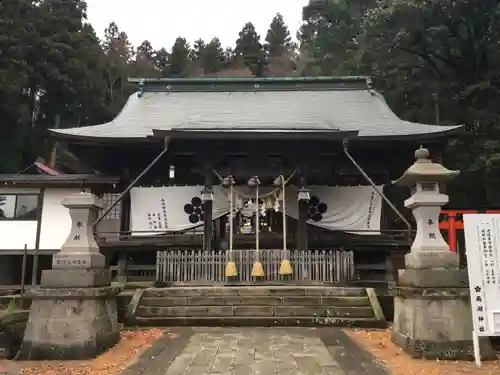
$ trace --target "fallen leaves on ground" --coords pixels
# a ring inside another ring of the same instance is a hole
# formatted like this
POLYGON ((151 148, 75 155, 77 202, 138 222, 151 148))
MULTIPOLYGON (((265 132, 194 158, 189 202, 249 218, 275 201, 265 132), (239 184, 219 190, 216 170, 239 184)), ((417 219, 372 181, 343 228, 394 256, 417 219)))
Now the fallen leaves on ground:
POLYGON ((500 361, 495 361, 483 362, 482 366, 479 370, 473 362, 461 361, 429 360, 413 359, 400 348, 394 345, 391 340, 391 329, 385 330, 368 331, 364 330, 346 330, 346 332, 352 339, 369 352, 391 370, 392 375, 495 375, 500 374, 500 361))
POLYGON ((84 361, 23 361, 19 362, 5 361, 0 361, 0 366, 17 366, 21 368, 21 375, 117 375, 131 365, 136 362, 140 355, 147 349, 163 334, 164 330, 160 329, 149 329, 151 330, 121 331, 121 341, 115 346, 95 359, 84 361))

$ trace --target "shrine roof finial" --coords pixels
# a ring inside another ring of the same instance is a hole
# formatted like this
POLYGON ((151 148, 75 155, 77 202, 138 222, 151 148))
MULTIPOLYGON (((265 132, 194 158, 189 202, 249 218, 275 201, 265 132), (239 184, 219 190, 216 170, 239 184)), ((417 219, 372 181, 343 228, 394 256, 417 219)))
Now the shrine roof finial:
POLYGON ((424 148, 421 144, 420 148, 415 151, 415 155, 416 163, 432 163, 432 161, 428 158, 430 157, 430 153, 428 149, 424 148))

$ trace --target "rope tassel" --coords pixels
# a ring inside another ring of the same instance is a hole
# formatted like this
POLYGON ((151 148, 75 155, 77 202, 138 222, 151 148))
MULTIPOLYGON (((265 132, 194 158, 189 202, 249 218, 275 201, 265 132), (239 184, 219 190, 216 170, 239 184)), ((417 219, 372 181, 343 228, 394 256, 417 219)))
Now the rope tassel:
POLYGON ((279 274, 284 276, 293 274, 293 272, 291 264, 288 258, 287 245, 287 238, 286 215, 286 206, 285 195, 286 181, 283 175, 279 176, 279 181, 276 181, 275 184, 281 184, 282 192, 282 204, 283 238, 283 250, 282 261, 280 265, 279 274))
POLYGON ((260 260, 260 215, 259 194, 259 190, 260 182, 257 176, 253 176, 249 181, 248 185, 251 187, 255 187, 256 191, 255 192, 255 213, 256 217, 255 222, 256 229, 255 230, 255 245, 256 249, 255 258, 255 262, 253 265, 251 275, 254 277, 263 277, 264 273, 263 266, 260 260))
POLYGON ((225 274, 226 278, 238 276, 237 268, 234 261, 233 252, 233 232, 234 232, 233 228, 234 212, 233 214, 234 208, 233 209, 234 201, 234 179, 230 176, 223 180, 223 184, 229 184, 229 193, 230 191, 229 198, 230 202, 229 225, 229 245, 228 260, 226 265, 225 274))

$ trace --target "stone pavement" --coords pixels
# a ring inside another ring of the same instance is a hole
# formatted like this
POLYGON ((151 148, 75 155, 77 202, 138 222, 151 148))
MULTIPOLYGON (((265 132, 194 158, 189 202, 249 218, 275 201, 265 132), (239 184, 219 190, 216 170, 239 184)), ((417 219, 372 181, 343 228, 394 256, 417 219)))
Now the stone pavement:
POLYGON ((175 328, 170 330, 147 351, 136 364, 126 370, 122 375, 207 375, 211 374, 224 375, 381 375, 389 375, 388 371, 369 354, 359 347, 339 328, 289 328, 175 328))

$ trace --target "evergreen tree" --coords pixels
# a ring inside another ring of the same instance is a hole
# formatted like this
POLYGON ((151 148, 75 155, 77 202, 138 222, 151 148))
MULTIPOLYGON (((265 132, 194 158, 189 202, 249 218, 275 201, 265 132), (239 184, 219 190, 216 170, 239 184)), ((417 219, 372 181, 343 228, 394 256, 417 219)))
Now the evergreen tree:
POLYGON ((292 40, 288 27, 285 23, 282 15, 279 12, 273 19, 271 23, 265 39, 266 42, 264 46, 265 51, 273 58, 277 58, 285 55, 293 51, 296 47, 292 40))
POLYGON ((75 61, 79 61, 79 68, 81 74, 75 75, 72 84, 75 88, 75 94, 72 106, 77 121, 69 126, 81 125, 89 125, 111 120, 114 114, 108 106, 106 83, 103 79, 105 75, 105 65, 104 54, 100 45, 100 42, 94 30, 90 24, 84 24, 81 31, 77 34, 79 38, 75 56, 75 61))
POLYGON ((118 26, 115 22, 111 22, 105 30, 105 36, 102 44, 105 55, 106 66, 107 84, 108 91, 110 98, 118 107, 123 104, 124 98, 126 94, 124 91, 132 57, 133 57, 133 49, 126 33, 119 30, 118 26))
POLYGON ((157 72, 159 72, 160 76, 162 77, 166 77, 168 76, 169 68, 169 54, 168 52, 165 48, 161 48, 161 49, 155 52, 153 60, 153 65, 157 72))
POLYGON ((267 64, 263 48, 260 42, 260 37, 256 31, 252 22, 247 22, 239 34, 239 37, 236 42, 236 46, 234 52, 236 58, 240 57, 244 60, 245 64, 252 72, 256 76, 264 76, 267 64))
POLYGON ((200 61, 202 58, 202 56, 206 47, 206 46, 205 42, 201 39, 199 39, 194 42, 193 48, 191 52, 191 59, 194 61, 200 61))
POLYGON ((151 44, 148 40, 144 40, 141 44, 137 49, 136 56, 141 56, 141 58, 144 58, 149 60, 153 60, 154 50, 151 44))
POLYGON ((174 77, 181 77, 185 76, 190 60, 190 53, 191 51, 186 39, 179 37, 175 41, 168 59, 169 72, 169 76, 174 77))
POLYGON ((205 47, 201 56, 201 65, 205 72, 214 73, 221 71, 224 67, 226 63, 226 58, 225 53, 218 38, 213 38, 205 47))
POLYGON ((37 118, 35 131, 32 135, 33 145, 41 145, 37 136, 43 136, 47 128, 53 127, 57 116, 61 119, 60 123, 61 127, 70 126, 75 126, 108 120, 106 105, 106 92, 103 80, 104 66, 103 54, 97 37, 92 27, 86 23, 86 2, 79 0, 43 0, 36 8, 39 21, 38 32, 45 45, 43 57, 38 56, 38 61, 43 62, 43 67, 34 65, 39 73, 36 97, 39 101, 38 110, 42 115, 37 118))
POLYGON ((315 73, 323 75, 359 75, 361 67, 358 58, 362 49, 357 37, 363 33, 362 21, 365 15, 377 2, 377 0, 324 1, 318 1, 310 0, 308 5, 303 8, 303 24, 298 33, 300 43, 301 55, 300 64, 310 73, 315 73))
POLYGON ((29 0, 3 0, 0 6, 0 173, 14 173, 22 169, 23 149, 25 138, 31 128, 31 110, 35 95, 31 95, 30 87, 34 86, 33 92, 36 90, 35 73, 32 65, 28 60, 40 52, 38 48, 32 55, 29 50, 30 42, 38 44, 40 40, 36 31, 32 25, 36 24, 38 17, 37 13, 29 0))
POLYGON ((158 72, 155 68, 154 59, 155 52, 151 44, 148 40, 144 40, 141 44, 136 50, 135 63, 134 63, 132 75, 137 77, 152 78, 160 76, 158 72))
POLYGON ((2 134, 0 141, 0 172, 17 170, 30 163, 38 156, 43 156, 47 149, 45 139, 47 128, 53 127, 56 117, 61 119, 61 126, 72 126, 109 120, 106 104, 106 92, 103 83, 103 54, 93 29, 86 22, 86 2, 79 0, 45 0, 36 2, 21 0, 4 0, 0 6, 0 130, 2 134))

